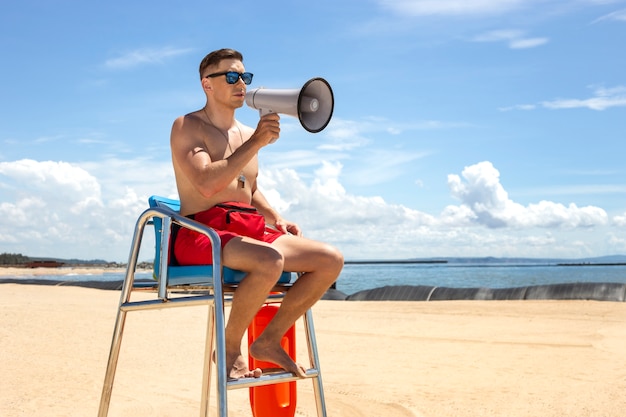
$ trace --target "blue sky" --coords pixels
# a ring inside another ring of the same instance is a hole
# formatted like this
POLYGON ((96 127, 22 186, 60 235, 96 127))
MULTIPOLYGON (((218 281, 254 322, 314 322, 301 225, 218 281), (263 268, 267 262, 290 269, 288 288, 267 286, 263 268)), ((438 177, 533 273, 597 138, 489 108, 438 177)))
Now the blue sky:
MULTIPOLYGON (((283 115, 281 140, 261 151, 260 188, 285 217, 300 223, 307 236, 331 242, 343 251, 347 259, 463 256, 586 257, 626 253, 626 53, 626 0, 475 0, 394 0, 183 2, 115 0, 106 2, 24 0, 5 7, 0 17, 0 251, 29 255, 126 261, 134 222, 151 194, 176 197, 169 152, 169 134, 173 119, 205 105, 196 70, 205 53, 227 46, 242 51, 246 69, 256 75, 252 87, 299 88, 310 78, 321 76, 330 82, 336 99, 333 118, 327 129, 317 134, 307 133, 291 116, 283 115)), ((244 123, 255 126, 259 113, 244 106, 236 116, 244 123)))

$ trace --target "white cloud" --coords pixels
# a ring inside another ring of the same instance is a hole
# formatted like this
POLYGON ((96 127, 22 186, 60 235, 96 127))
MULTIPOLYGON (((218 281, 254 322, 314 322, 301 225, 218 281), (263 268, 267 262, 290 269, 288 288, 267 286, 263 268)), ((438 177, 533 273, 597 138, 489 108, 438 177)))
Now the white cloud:
POLYGON ((626 106, 626 86, 617 86, 609 88, 592 86, 593 92, 593 96, 588 98, 578 99, 558 99, 541 102, 539 105, 529 104, 516 105, 499 108, 500 111, 523 110, 532 110, 541 107, 554 110, 565 109, 586 108, 592 110, 600 111, 615 107, 621 107, 626 106))
MULTIPOLYGON (((465 168, 462 173, 465 182, 457 175, 448 175, 448 183, 453 196, 461 201, 468 221, 476 223, 492 228, 508 227, 521 228, 541 227, 546 228, 574 228, 600 226, 607 224, 607 213, 600 208, 591 206, 578 208, 573 202, 568 207, 561 204, 547 201, 531 204, 525 207, 511 200, 499 180, 500 172, 489 162, 482 162, 465 168)), ((450 209, 456 216, 459 210, 450 209)))
POLYGON ((340 247, 349 259, 362 258, 393 258, 431 256, 466 256, 490 254, 524 256, 545 256, 548 252, 556 256, 572 257, 589 255, 589 245, 572 245, 582 239, 562 238, 561 234, 573 234, 608 224, 606 213, 598 207, 577 207, 574 203, 567 206, 558 203, 543 201, 525 207, 511 200, 499 180, 499 173, 488 161, 467 167, 463 172, 464 183, 458 176, 450 175, 450 186, 452 195, 461 199, 460 205, 446 207, 438 217, 399 205, 390 204, 380 197, 365 197, 348 194, 340 183, 341 165, 326 163, 309 185, 292 170, 266 170, 259 179, 260 185, 270 202, 282 211, 285 216, 300 223, 309 237, 330 242, 340 247))
POLYGON ((100 187, 97 181, 87 171, 65 162, 44 161, 40 162, 28 159, 25 159, 13 162, 0 162, 0 174, 14 181, 8 183, 9 187, 14 187, 19 194, 30 192, 38 196, 55 195, 70 204, 71 209, 75 209, 76 204, 84 205, 86 201, 98 202, 100 198, 100 187))
POLYGON ((518 39, 523 36, 523 32, 519 30, 507 29, 509 30, 495 30, 483 33, 474 37, 475 38, 470 39, 475 42, 495 42, 510 41, 514 39, 518 39))
POLYGON ((370 141, 363 133, 369 129, 367 125, 353 121, 335 119, 328 127, 327 136, 331 141, 318 146, 322 150, 341 151, 347 151, 367 145, 370 141))
POLYGON ((366 117, 358 121, 346 120, 335 118, 329 125, 325 132, 324 138, 328 140, 318 146, 318 150, 342 152, 349 151, 369 145, 378 137, 382 134, 394 136, 407 131, 420 130, 434 130, 460 127, 461 123, 446 123, 435 120, 416 120, 409 123, 398 124, 385 118, 377 117, 366 117))
POLYGON ((112 58, 105 61, 105 67, 112 69, 126 69, 145 64, 150 64, 161 63, 167 59, 177 56, 189 53, 193 50, 189 48, 180 48, 164 47, 155 49, 150 48, 134 50, 123 54, 115 58, 112 58))
MULTIPOLYGON (((408 166, 427 156, 428 152, 423 151, 400 149, 377 149, 362 153, 358 158, 358 164, 354 164, 349 172, 342 176, 350 185, 369 186, 383 184, 395 179, 406 182, 405 171, 408 166)), ((355 162, 354 158, 351 162, 355 162)))
POLYGON ((471 1, 457 0, 379 0, 379 3, 382 7, 387 8, 401 15, 422 16, 430 16, 434 15, 445 16, 490 15, 506 13, 517 10, 528 4, 528 0, 501 0, 497 1, 489 0, 475 0, 471 1))
POLYGON ((525 111, 534 110, 536 107, 536 105, 530 104, 520 104, 522 105, 517 105, 499 108, 498 110, 505 112, 507 111, 520 110, 525 111))
POLYGON ((102 258, 113 260, 125 260, 133 227, 138 215, 146 208, 148 194, 146 189, 151 189, 155 194, 172 188, 173 178, 157 164, 149 164, 144 161, 104 161, 100 163, 84 163, 87 168, 61 161, 37 161, 25 159, 17 161, 0 163, 0 252, 22 253, 31 256, 41 256, 76 257, 85 259, 102 258), (161 178, 168 186, 156 186, 161 178), (146 184, 142 183, 142 178, 146 179, 146 184))
POLYGON ((598 87, 594 90, 594 97, 583 99, 559 99, 551 101, 546 101, 542 103, 543 106, 550 109, 560 109, 583 108, 600 111, 613 107, 619 107, 626 106, 626 87, 622 86, 618 86, 610 88, 598 87))
POLYGON ((548 38, 539 37, 529 38, 524 36, 524 32, 519 30, 509 29, 507 30, 499 30, 491 31, 478 35, 470 40, 474 42, 506 42, 511 49, 526 49, 540 46, 548 42, 548 38))
MULTIPOLYGON (((582 0, 571 2, 564 2, 560 0, 473 0, 469 1, 459 0, 376 0, 380 6, 402 16, 413 16, 417 17, 430 16, 453 17, 469 17, 498 16, 515 13, 525 10, 544 10, 548 13, 552 13, 556 10, 568 10, 577 5, 583 7, 588 4, 592 6, 619 3, 621 0, 582 0)), ((596 19, 593 23, 604 20, 626 21, 626 10, 619 10, 596 19)))
MULTIPOLYGON (((305 179, 295 169, 280 167, 262 169, 258 183, 270 202, 287 218, 299 222, 307 237, 326 241, 339 247, 348 259, 379 259, 439 256, 587 256, 591 254, 588 230, 601 228, 608 223, 605 211, 596 207, 580 207, 544 201, 524 206, 511 200, 500 181, 499 173, 490 162, 482 162, 465 168, 460 175, 449 175, 449 184, 452 196, 460 200, 460 204, 448 206, 437 216, 397 204, 391 204, 378 196, 365 197, 348 193, 340 181, 343 167, 340 162, 321 162, 312 176, 305 179)), ((135 221, 147 205, 147 198, 151 193, 176 198, 173 175, 168 161, 159 163, 138 159, 129 161, 113 160, 76 164, 61 162, 24 160, 0 163, 0 252, 23 253, 32 256, 52 256, 125 261, 135 221)), ((613 225, 626 226, 626 214, 613 218, 613 225)), ((147 257, 151 256, 149 243, 147 257)), ((617 242, 615 248, 624 244, 617 242)))
POLYGON ((549 40, 546 38, 524 38, 520 39, 513 39, 509 44, 510 49, 527 49, 532 48, 546 44, 549 40))
POLYGON ((615 226, 620 227, 626 227, 626 213, 625 211, 622 215, 618 215, 613 217, 612 222, 615 226))
POLYGON ((603 21, 611 21, 626 22, 626 9, 622 9, 622 10, 615 11, 613 12, 600 17, 593 21, 592 24, 594 24, 603 21))

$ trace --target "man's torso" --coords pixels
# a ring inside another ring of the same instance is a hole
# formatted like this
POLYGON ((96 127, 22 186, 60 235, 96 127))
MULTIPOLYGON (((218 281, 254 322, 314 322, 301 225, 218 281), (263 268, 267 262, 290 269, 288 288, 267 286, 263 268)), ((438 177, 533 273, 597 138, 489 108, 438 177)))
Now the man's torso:
MULTIPOLYGON (((204 196, 194 184, 193 179, 187 177, 179 164, 184 162, 178 161, 173 156, 173 163, 181 206, 181 214, 188 215, 206 210, 219 203, 230 201, 236 201, 251 204, 252 192, 255 188, 258 169, 257 157, 253 158, 244 168, 226 187, 210 196, 204 196)), ((229 132, 229 140, 224 133, 213 128, 198 116, 199 111, 185 116, 185 125, 186 133, 192 136, 197 145, 202 147, 209 155, 212 162, 225 159, 248 139, 252 133, 250 129, 238 123, 239 128, 229 132)))

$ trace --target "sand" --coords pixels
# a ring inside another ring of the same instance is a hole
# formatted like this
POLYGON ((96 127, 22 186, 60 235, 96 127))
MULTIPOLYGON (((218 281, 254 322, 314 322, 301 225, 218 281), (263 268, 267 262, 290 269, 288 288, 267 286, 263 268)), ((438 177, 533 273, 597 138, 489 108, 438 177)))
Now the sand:
MULTIPOLYGON (((392 416, 595 416, 623 416, 626 408, 626 303, 587 301, 481 301, 379 302, 321 301, 313 308, 329 417, 392 416)), ((96 416, 120 292, 85 288, 2 284, 0 288, 0 351, 3 355, 0 382, 0 416, 96 416)), ((202 307, 193 307, 129 314, 109 416, 199 416, 202 355, 206 310, 202 307)), ((311 381, 298 382, 298 416, 316 416, 311 381)), ((230 416, 250 416, 247 390, 230 391, 230 416)), ((298 343, 298 358, 305 358, 304 343, 298 343)), ((302 336, 302 327, 299 322, 297 335, 302 336)), ((216 415, 212 401, 211 416, 216 415)))
MULTIPOLYGON (((82 275, 100 275, 114 273, 124 274, 126 272, 125 268, 113 268, 91 267, 88 266, 84 267, 68 267, 48 268, 42 267, 32 268, 0 267, 0 277, 10 278, 47 276, 59 276, 62 280, 61 276, 82 275)), ((138 272, 142 272, 140 269, 138 272)))

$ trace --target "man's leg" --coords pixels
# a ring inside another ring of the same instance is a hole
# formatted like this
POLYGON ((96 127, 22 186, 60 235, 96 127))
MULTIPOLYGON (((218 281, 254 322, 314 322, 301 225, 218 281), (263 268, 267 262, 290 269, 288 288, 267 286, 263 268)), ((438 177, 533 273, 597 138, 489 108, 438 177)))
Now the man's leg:
POLYGON ((245 279, 239 284, 232 301, 228 322, 225 329, 226 347, 226 361, 229 378, 258 377, 262 374, 260 370, 249 370, 246 361, 241 352, 241 341, 246 330, 256 314, 266 300, 269 293, 279 278, 284 266, 282 254, 267 244, 245 237, 243 238, 235 238, 228 242, 223 251, 223 262, 225 266, 247 272, 245 279))
POLYGON ((274 241, 273 246, 281 252, 284 257, 284 270, 303 273, 286 294, 276 315, 257 339, 250 347, 250 352, 256 359, 275 363, 289 372, 301 377, 305 377, 305 371, 301 366, 296 364, 282 348, 280 343, 283 336, 290 327, 310 308, 318 301, 336 280, 343 266, 343 257, 339 251, 330 245, 300 237, 285 235, 274 241))

